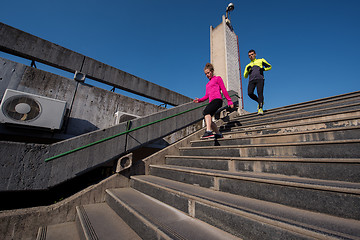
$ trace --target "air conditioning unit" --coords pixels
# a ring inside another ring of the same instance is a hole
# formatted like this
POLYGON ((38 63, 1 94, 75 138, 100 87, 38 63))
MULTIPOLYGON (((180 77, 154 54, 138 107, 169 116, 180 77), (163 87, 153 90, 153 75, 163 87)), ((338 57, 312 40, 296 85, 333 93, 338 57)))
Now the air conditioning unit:
POLYGON ((0 122, 5 123, 21 125, 29 127, 37 127, 49 129, 53 130, 56 129, 61 129, 62 124, 66 109, 66 101, 58 100, 36 95, 14 90, 10 89, 6 89, 5 93, 1 102, 0 109, 0 122))

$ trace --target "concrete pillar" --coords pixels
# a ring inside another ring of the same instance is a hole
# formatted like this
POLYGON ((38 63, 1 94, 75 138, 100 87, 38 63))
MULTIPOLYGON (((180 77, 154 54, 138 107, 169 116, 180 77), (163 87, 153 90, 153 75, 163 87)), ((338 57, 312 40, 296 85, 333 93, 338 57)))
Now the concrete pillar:
POLYGON ((211 62, 214 66, 215 70, 215 75, 221 76, 228 91, 232 90, 238 93, 239 99, 239 108, 243 110, 243 101, 241 72, 239 52, 238 38, 231 26, 227 24, 225 16, 222 16, 222 23, 214 28, 210 25, 210 52, 211 62))

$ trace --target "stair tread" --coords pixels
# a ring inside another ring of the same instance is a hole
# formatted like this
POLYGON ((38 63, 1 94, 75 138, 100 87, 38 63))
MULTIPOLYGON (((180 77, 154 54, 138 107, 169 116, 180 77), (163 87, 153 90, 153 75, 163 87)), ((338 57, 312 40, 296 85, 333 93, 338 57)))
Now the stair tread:
MULTIPOLYGON (((227 193, 221 192, 206 188, 150 175, 144 175, 140 176, 133 176, 131 179, 144 182, 164 188, 177 194, 187 195, 188 197, 197 201, 204 201, 208 204, 212 204, 216 207, 225 208, 229 207, 242 211, 244 212, 241 214, 251 214, 268 219, 316 230, 317 231, 336 231, 343 234, 355 235, 360 237, 360 221, 342 218, 295 208, 279 204, 227 193)), ((230 211, 234 213, 231 209, 230 211)))
MULTIPOLYGON (((301 108, 313 105, 318 105, 330 102, 337 101, 337 102, 342 101, 347 101, 350 99, 358 98, 360 96, 360 92, 358 91, 354 91, 356 92, 352 92, 323 98, 311 100, 309 101, 298 103, 280 107, 276 108, 270 109, 272 112, 276 112, 281 111, 284 109, 288 109, 301 108)), ((256 114, 257 113, 253 114, 256 115, 256 114)))
POLYGON ((189 155, 185 156, 175 155, 166 155, 166 158, 193 159, 191 158, 197 159, 201 159, 222 160, 228 160, 249 161, 273 161, 294 162, 320 162, 341 163, 360 163, 360 158, 310 158, 288 157, 242 157, 220 156, 193 156, 189 155))
POLYGON ((312 115, 311 117, 323 116, 335 114, 330 112, 331 110, 348 111, 351 109, 343 110, 347 108, 358 107, 359 105, 358 103, 354 103, 352 98, 352 100, 347 100, 347 102, 353 102, 351 103, 345 103, 341 105, 335 104, 333 100, 331 104, 314 104, 311 106, 293 107, 289 107, 289 106, 277 109, 273 109, 265 110, 264 113, 268 113, 259 117, 256 113, 252 113, 234 118, 234 120, 241 119, 245 120, 246 119, 258 119, 261 121, 265 119, 274 118, 278 118, 286 116, 297 116, 311 113, 315 113, 318 115, 312 115), (318 106, 322 106, 323 108, 318 109, 318 106))
POLYGON ((281 146, 286 146, 307 145, 319 145, 332 144, 353 143, 360 143, 360 139, 347 139, 343 140, 339 140, 319 141, 315 141, 299 142, 295 142, 275 143, 253 144, 235 145, 214 146, 206 146, 186 147, 180 147, 179 149, 197 149, 212 148, 210 149, 219 148, 217 149, 226 148, 239 148, 260 147, 281 146))
POLYGON ((360 137, 360 126, 355 126, 341 127, 334 129, 318 129, 314 130, 292 131, 285 131, 274 133, 261 133, 246 135, 236 136, 237 132, 232 132, 230 136, 224 134, 224 138, 218 139, 199 139, 191 141, 191 146, 197 147, 200 146, 227 146, 243 144, 251 145, 256 144, 290 143, 291 142, 295 143, 310 142, 310 138, 312 142, 335 141, 340 140, 358 140, 360 137))
POLYGON ((118 189, 112 189, 106 190, 111 196, 131 207, 131 208, 149 221, 154 222, 161 231, 166 230, 181 239, 239 239, 232 235, 201 221, 191 217, 176 209, 138 191, 128 188, 120 188, 118 189))
POLYGON ((235 129, 239 128, 246 129, 252 128, 256 129, 256 127, 262 126, 263 129, 272 128, 268 126, 276 125, 285 126, 308 125, 313 124, 330 122, 346 120, 357 119, 359 114, 359 110, 345 110, 340 112, 332 113, 328 113, 321 115, 309 116, 305 116, 296 118, 284 119, 275 119, 274 113, 268 113, 266 118, 262 117, 260 120, 258 115, 256 115, 250 119, 248 115, 243 115, 233 119, 225 124, 227 125, 240 123, 243 125, 234 126, 230 129, 235 129), (345 114, 347 116, 341 116, 345 114), (337 115, 339 117, 333 117, 337 115), (264 128, 264 123, 266 125, 264 128))
MULTIPOLYGON (((303 126, 330 123, 344 121, 358 120, 360 116, 360 115, 359 111, 355 111, 348 115, 350 115, 351 116, 347 116, 348 113, 337 114, 336 113, 336 117, 329 118, 327 119, 322 119, 326 117, 311 117, 305 118, 309 120, 305 122, 303 118, 298 119, 294 119, 275 121, 268 124, 264 125, 264 123, 261 124, 257 123, 253 125, 237 126, 231 127, 236 129, 241 128, 241 130, 235 130, 241 132, 249 130, 250 131, 255 131, 264 129, 264 130, 276 128, 303 126), (257 127, 255 126, 263 126, 262 128, 254 128, 252 127, 257 127), (342 115, 346 115, 344 116, 340 116, 342 115)), ((240 118, 239 120, 233 120, 225 123, 228 124, 234 124, 239 123, 240 118)))
MULTIPOLYGON (((292 132, 273 133, 261 135, 251 135, 227 138, 218 139, 218 141, 222 141, 231 139, 239 139, 256 138, 280 136, 298 135, 302 135, 315 133, 334 132, 342 131, 347 130, 351 130, 360 129, 360 125, 358 126, 350 126, 334 128, 322 129, 308 130, 292 132)), ((212 139, 207 139, 203 140, 194 140, 190 142, 210 142, 214 140, 212 139)), ((236 131, 231 131, 233 132, 223 133, 226 135, 230 135, 235 134, 238 132, 236 131)))
POLYGON ((106 203, 100 203, 96 204, 84 205, 83 207, 91 223, 91 227, 94 229, 95 233, 99 239, 104 239, 109 240, 122 238, 120 239, 130 240, 141 239, 124 221, 124 220, 119 217, 106 203))
POLYGON ((212 175, 219 176, 227 178, 239 178, 252 181, 259 181, 270 182, 274 184, 287 185, 291 185, 297 187, 309 188, 316 189, 332 191, 349 193, 356 194, 360 194, 360 183, 344 182, 340 181, 328 180, 315 179, 305 178, 293 176, 289 176, 277 174, 254 172, 232 172, 220 170, 209 169, 189 167, 178 166, 172 165, 151 165, 151 167, 158 168, 180 171, 186 172, 190 172, 205 175, 212 175))
POLYGON ((76 240, 80 240, 76 226, 75 222, 65 222, 67 223, 56 224, 47 226, 46 229, 46 236, 42 236, 45 238, 41 238, 39 235, 37 239, 56 240, 67 240, 71 239, 76 240))

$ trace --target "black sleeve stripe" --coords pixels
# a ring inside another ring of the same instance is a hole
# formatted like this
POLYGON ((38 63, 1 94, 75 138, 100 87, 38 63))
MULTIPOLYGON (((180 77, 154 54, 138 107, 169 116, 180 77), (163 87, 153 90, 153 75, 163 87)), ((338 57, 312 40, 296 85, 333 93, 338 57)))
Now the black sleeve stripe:
POLYGON ((262 62, 263 66, 266 67, 270 67, 270 65, 264 62, 262 62))

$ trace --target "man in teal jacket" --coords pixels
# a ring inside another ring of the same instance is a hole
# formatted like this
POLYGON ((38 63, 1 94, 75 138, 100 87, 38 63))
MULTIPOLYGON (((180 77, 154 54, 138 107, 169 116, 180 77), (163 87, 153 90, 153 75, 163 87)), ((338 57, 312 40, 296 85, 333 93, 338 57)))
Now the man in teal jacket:
POLYGON ((264 59, 256 59, 256 54, 255 50, 251 50, 247 53, 251 61, 245 68, 244 76, 246 79, 249 75, 248 94, 248 96, 252 99, 258 102, 258 114, 263 114, 263 110, 264 98, 263 94, 264 82, 264 76, 263 72, 269 70, 273 67, 264 59), (255 87, 257 88, 257 92, 258 96, 257 97, 254 93, 255 87))

